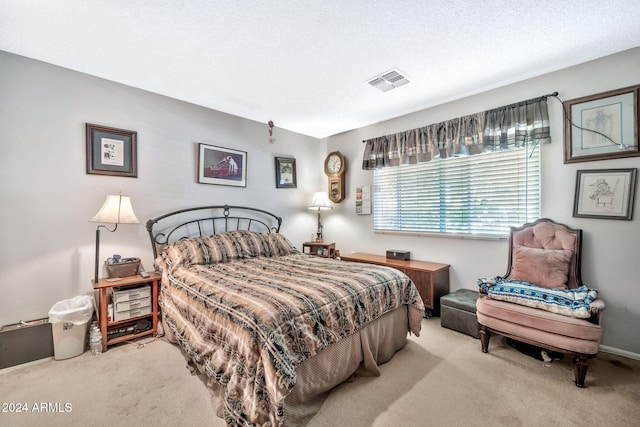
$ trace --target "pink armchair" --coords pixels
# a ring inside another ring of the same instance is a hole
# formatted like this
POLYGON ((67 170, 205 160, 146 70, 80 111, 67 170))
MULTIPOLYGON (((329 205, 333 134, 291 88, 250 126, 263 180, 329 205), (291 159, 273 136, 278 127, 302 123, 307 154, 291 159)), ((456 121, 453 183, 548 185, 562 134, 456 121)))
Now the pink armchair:
MULTIPOLYGON (((559 314, 558 310, 542 308, 532 303, 525 305, 515 302, 518 298, 503 300, 495 299, 481 287, 476 306, 480 333, 482 352, 487 353, 492 332, 507 337, 553 351, 569 355, 573 358, 575 383, 579 387, 584 387, 588 364, 588 359, 597 355, 602 334, 601 322, 601 312, 604 308, 604 303, 598 299, 592 300, 586 314, 590 318, 579 318, 564 314, 559 314)), ((512 227, 509 242, 510 248, 508 270, 503 279, 529 282, 552 291, 559 288, 574 289, 581 287, 581 246, 582 230, 572 228, 545 218, 519 227, 512 227)), ((539 289, 544 294, 545 289, 539 289)))

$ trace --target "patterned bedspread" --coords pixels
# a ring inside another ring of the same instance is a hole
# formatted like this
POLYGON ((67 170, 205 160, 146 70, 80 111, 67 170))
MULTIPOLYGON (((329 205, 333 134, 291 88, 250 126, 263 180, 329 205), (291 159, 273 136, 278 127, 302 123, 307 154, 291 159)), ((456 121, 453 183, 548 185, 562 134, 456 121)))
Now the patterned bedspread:
POLYGON ((193 264, 165 267, 160 300, 164 318, 189 358, 208 376, 224 388, 224 418, 229 425, 281 425, 283 421, 283 401, 296 382, 296 367, 329 345, 361 329, 373 320, 403 305, 409 305, 409 330, 418 336, 424 306, 416 288, 407 276, 392 268, 329 259, 294 253, 282 256, 256 256, 209 264, 193 264))

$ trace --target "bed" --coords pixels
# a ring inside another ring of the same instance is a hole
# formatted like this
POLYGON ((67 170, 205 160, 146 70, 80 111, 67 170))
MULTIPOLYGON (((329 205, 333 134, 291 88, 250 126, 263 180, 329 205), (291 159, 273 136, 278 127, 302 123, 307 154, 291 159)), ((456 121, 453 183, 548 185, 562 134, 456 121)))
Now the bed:
POLYGON ((218 416, 223 417, 228 425, 305 425, 316 413, 330 389, 355 375, 379 375, 378 365, 386 362, 405 345, 408 333, 419 335, 424 306, 415 286, 406 275, 390 267, 348 262, 302 254, 279 232, 282 218, 261 209, 226 205, 184 209, 151 219, 147 223, 157 269, 163 274, 159 300, 166 339, 179 345, 190 367, 204 378, 211 392, 218 416))

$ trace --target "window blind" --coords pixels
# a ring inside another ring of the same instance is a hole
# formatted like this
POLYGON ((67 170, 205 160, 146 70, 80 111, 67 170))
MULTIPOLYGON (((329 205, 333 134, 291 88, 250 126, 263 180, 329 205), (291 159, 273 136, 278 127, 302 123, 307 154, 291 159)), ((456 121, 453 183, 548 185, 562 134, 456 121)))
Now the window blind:
POLYGON ((433 160, 428 162, 374 170, 373 206, 374 230, 435 233, 499 237, 508 236, 510 226, 517 226, 540 217, 541 208, 540 185, 540 158, 539 149, 529 147, 463 157, 433 160))

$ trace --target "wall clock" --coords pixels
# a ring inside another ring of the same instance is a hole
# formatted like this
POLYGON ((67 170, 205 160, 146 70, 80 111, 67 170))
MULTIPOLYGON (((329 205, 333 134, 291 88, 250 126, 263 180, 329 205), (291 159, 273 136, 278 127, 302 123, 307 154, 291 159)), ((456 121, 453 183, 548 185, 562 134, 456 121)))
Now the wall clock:
POLYGON ((346 165, 344 156, 340 152, 336 151, 328 154, 325 160, 324 167, 324 171, 328 178, 328 195, 330 200, 335 203, 341 202, 345 197, 345 179, 346 165))

